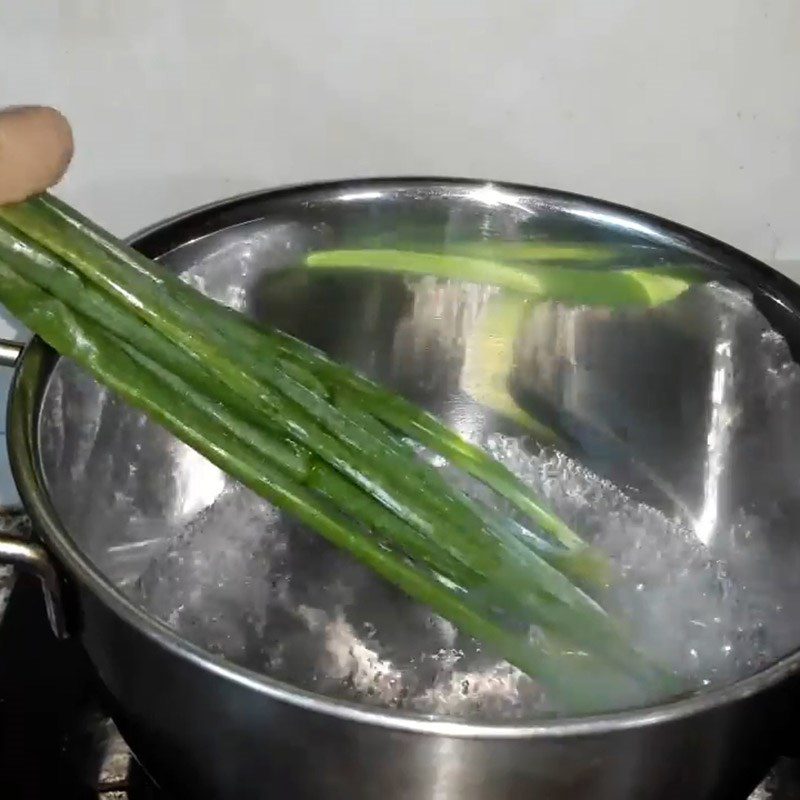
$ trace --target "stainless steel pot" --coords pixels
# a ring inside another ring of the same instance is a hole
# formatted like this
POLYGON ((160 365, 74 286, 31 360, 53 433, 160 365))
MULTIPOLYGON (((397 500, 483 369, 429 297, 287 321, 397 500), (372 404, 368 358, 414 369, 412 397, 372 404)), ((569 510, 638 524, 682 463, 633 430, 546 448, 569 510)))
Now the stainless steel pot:
MULTIPOLYGON (((40 543, 0 542, 0 559, 28 567, 42 578, 55 633, 79 637, 100 675, 120 729, 154 779, 176 798, 504 798, 729 798, 758 780, 787 739, 800 655, 800 626, 785 612, 800 600, 800 544, 794 527, 800 505, 799 383, 792 354, 800 345, 800 288, 740 252, 677 225, 600 201, 519 186, 435 179, 357 181, 278 190, 225 201, 164 222, 134 238, 135 247, 172 265, 210 295, 308 339, 437 412, 465 436, 511 430, 536 418, 535 435, 549 427, 572 456, 683 523, 706 545, 745 573, 764 598, 779 647, 771 664, 742 679, 678 701, 589 718, 476 722, 379 708, 310 691, 321 674, 318 653, 300 649, 291 673, 267 677, 197 645, 143 609, 141 591, 157 596, 165 576, 146 576, 177 532, 212 526, 207 511, 226 480, 180 444, 127 408, 35 338, 19 359, 11 343, 0 355, 16 365, 7 429, 12 470, 40 543), (496 361, 482 351, 484 311, 494 296, 481 287, 445 284, 427 279, 346 274, 316 278, 292 270, 308 251, 324 247, 462 247, 464 243, 521 242, 543 238, 595 246, 643 269, 687 264, 722 286, 695 285, 676 300, 655 308, 614 310, 542 302, 514 318, 514 335, 496 361)), ((426 632, 427 614, 281 518, 282 542, 302 543, 289 566, 294 584, 334 592, 346 585, 352 607, 368 608, 400 648, 426 632)), ((283 645, 293 632, 271 617, 266 632, 283 645)))

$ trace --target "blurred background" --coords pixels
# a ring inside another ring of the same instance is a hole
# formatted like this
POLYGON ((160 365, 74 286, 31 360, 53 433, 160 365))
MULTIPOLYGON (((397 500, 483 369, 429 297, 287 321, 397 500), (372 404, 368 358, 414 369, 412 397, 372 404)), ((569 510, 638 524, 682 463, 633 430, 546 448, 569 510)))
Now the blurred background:
MULTIPOLYGON (((121 236, 181 210, 228 195, 288 183, 366 175, 436 174, 518 181, 589 194, 652 211, 721 238, 800 280, 800 4, 795 0, 543 0, 295 0, 290 4, 265 0, 137 0, 7 0, 0 4, 0 104, 47 103, 61 108, 74 124, 77 144, 75 163, 58 193, 121 236)), ((15 498, 4 460, 0 459, 0 503, 15 498)), ((0 336, 21 336, 9 320, 1 320, 0 336)))

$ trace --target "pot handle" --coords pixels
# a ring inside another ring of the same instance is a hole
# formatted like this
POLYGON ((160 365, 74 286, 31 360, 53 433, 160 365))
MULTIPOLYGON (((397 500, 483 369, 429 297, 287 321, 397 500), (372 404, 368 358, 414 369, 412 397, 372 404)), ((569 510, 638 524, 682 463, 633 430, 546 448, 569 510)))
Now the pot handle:
POLYGON ((58 639, 67 639, 68 635, 64 614, 60 580, 52 561, 44 548, 36 544, 8 537, 0 537, 0 564, 13 566, 35 575, 42 583, 46 613, 53 633, 58 639))
POLYGON ((18 359, 24 348, 24 344, 19 342, 0 338, 0 367, 14 367, 18 359))
MULTIPOLYGON (((64 639, 68 637, 62 601, 61 583, 53 562, 44 548, 39 545, 16 538, 0 536, 0 564, 13 566, 35 575, 42 584, 46 611, 52 631, 57 638, 64 639)), ((24 347, 23 343, 0 339, 0 367, 14 367, 24 347)))

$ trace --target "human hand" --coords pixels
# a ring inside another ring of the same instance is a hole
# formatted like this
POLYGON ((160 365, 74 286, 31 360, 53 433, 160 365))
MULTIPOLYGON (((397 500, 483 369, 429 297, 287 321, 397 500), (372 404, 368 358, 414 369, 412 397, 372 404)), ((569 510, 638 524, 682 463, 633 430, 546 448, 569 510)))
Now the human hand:
POLYGON ((37 106, 25 106, 0 110, 0 205, 17 202, 44 191, 58 181, 67 169, 73 153, 73 140, 71 128, 65 117, 53 108, 37 106))

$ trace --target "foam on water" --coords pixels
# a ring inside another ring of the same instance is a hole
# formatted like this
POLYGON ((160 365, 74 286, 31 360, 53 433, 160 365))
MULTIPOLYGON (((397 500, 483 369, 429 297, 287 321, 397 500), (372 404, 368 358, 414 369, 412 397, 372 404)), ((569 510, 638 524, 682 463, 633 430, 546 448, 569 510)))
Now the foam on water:
POLYGON ((452 624, 409 600, 357 564, 241 486, 230 484, 211 506, 199 514, 192 525, 174 537, 137 581, 125 587, 130 596, 189 640, 215 654, 308 690, 389 708, 404 708, 422 713, 496 718, 522 716, 537 704, 546 708, 545 698, 532 680, 458 632, 452 624))
MULTIPOLYGON (((383 707, 477 719, 519 719, 556 711, 537 683, 459 632, 448 622, 413 603, 244 488, 232 483, 170 543, 128 591, 145 607, 191 641, 234 662, 313 691, 383 707)), ((621 576, 610 601, 629 622, 637 646, 699 687, 730 680, 753 671, 771 657, 759 607, 686 526, 643 504, 556 449, 533 447, 525 440, 492 433, 483 443, 487 451, 512 470, 567 521, 612 558, 621 576)))
POLYGON ((633 627, 633 637, 641 649, 699 686, 738 677, 760 667, 769 657, 759 598, 749 596, 748 587, 731 577, 724 562, 714 557, 690 527, 641 502, 556 449, 544 448, 529 454, 521 440, 494 434, 487 440, 487 450, 525 481, 585 538, 612 558, 620 577, 613 590, 612 600, 633 627))

